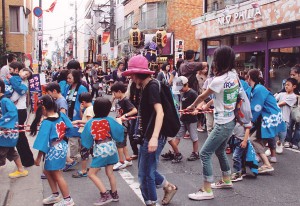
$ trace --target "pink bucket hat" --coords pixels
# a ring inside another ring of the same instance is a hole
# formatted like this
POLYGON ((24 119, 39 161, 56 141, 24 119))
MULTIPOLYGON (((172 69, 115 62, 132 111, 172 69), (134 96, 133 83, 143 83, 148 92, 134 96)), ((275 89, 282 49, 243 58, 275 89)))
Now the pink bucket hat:
POLYGON ((125 71, 121 74, 124 76, 128 76, 134 74, 154 74, 155 72, 148 69, 148 61, 145 57, 141 55, 139 55, 132 57, 128 62, 128 70, 125 71))

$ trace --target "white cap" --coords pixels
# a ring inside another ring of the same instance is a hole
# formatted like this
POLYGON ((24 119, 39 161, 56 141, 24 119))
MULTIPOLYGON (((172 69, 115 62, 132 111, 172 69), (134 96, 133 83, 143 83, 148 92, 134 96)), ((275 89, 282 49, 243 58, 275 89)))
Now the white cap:
POLYGON ((176 85, 175 89, 176 91, 180 91, 183 87, 184 85, 188 83, 188 81, 187 77, 183 76, 179 76, 177 79, 176 83, 175 81, 175 87, 176 85))

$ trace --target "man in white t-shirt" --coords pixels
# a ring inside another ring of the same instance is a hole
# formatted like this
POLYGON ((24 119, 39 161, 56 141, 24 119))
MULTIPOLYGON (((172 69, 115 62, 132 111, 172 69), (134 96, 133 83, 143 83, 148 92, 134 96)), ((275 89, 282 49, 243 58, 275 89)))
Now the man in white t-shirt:
POLYGON ((16 55, 14 54, 8 54, 7 57, 8 59, 7 60, 8 64, 3 66, 0 71, 0 76, 2 79, 6 79, 6 76, 10 73, 9 70, 9 64, 13 62, 16 62, 17 60, 16 55))

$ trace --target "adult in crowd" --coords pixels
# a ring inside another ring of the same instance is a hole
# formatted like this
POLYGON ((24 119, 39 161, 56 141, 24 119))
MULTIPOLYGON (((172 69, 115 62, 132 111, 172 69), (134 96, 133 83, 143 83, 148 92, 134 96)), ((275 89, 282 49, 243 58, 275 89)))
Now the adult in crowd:
MULTIPOLYGON (((73 70, 71 69, 79 70, 81 74, 81 78, 83 77, 82 70, 79 62, 75 60, 72 60, 68 62, 67 67, 68 70, 73 70)), ((81 86, 82 84, 85 88, 86 86, 87 91, 89 91, 89 84, 85 81, 82 80, 82 78, 80 84, 81 82, 81 86)))
POLYGON ((164 84, 170 87, 171 86, 170 79, 171 76, 170 71, 170 64, 168 63, 164 63, 161 68, 161 70, 158 74, 156 78, 156 79, 160 81, 164 84))
MULTIPOLYGON (((29 69, 23 69, 25 68, 24 64, 23 64, 19 62, 13 62, 8 66, 13 69, 14 69, 14 73, 12 75, 16 76, 20 76, 21 84, 25 85, 26 91, 18 93, 19 92, 14 91, 10 99, 14 102, 18 110, 18 124, 20 125, 24 125, 27 119, 27 99, 28 83, 27 79, 31 77, 32 73, 29 69), (27 74, 24 73, 25 70, 27 74)), ((34 163, 34 161, 33 154, 30 148, 27 137, 25 133, 26 132, 20 132, 19 135, 18 141, 16 146, 19 154, 21 158, 22 165, 26 167, 31 167, 34 163)), ((18 129, 23 129, 22 127, 18 129)))
POLYGON ((165 177, 160 174, 157 170, 159 156, 166 142, 166 137, 161 134, 161 130, 164 112, 162 106, 161 98, 159 92, 159 86, 156 80, 152 80, 151 76, 154 72, 148 69, 148 60, 140 54, 131 58, 128 63, 128 70, 122 73, 127 76, 131 75, 133 82, 142 87, 142 92, 140 106, 139 110, 140 110, 142 135, 143 143, 140 147, 138 165, 139 170, 138 175, 141 190, 144 201, 147 206, 152 206, 156 205, 157 197, 156 189, 163 187, 165 194, 162 203, 164 205, 169 203, 177 190, 176 186, 168 182, 165 177))
MULTIPOLYGON (((80 94, 84 92, 88 92, 85 86, 82 85, 81 82, 82 75, 80 70, 71 70, 67 78, 68 85, 66 90, 67 92, 66 98, 68 105, 68 116, 71 121, 80 120, 81 120, 80 111, 80 105, 79 98, 80 94)), ((76 159, 81 156, 79 154, 80 148, 80 133, 78 132, 78 128, 70 128, 69 137, 70 151, 70 157, 74 160, 78 160, 76 159)))
POLYGON ((199 91, 199 83, 198 83, 196 75, 198 71, 202 70, 208 66, 207 62, 195 62, 194 60, 195 56, 195 52, 192 50, 187 50, 185 55, 186 59, 183 64, 181 64, 179 71, 179 75, 187 77, 189 82, 188 83, 193 90, 198 91, 199 91))
POLYGON ((57 79, 57 81, 59 84, 61 90, 61 94, 64 96, 62 97, 66 97, 67 81, 67 77, 69 73, 69 70, 65 69, 62 70, 62 72, 61 70, 57 79))
POLYGON ((99 66, 97 62, 95 62, 93 68, 91 70, 91 82, 92 92, 91 94, 94 99, 94 95, 96 94, 96 99, 99 96, 98 91, 99 87, 98 74, 99 66))
POLYGON ((3 66, 0 71, 0 76, 3 80, 7 78, 6 77, 10 72, 9 64, 13 62, 17 62, 17 58, 15 54, 8 54, 7 57, 7 62, 8 64, 3 66))
POLYGON ((238 91, 239 87, 237 79, 237 74, 234 70, 235 54, 231 47, 225 46, 221 46, 214 51, 213 60, 215 63, 215 71, 216 75, 210 84, 207 90, 200 95, 198 97, 188 108, 193 111, 199 104, 207 99, 209 95, 214 94, 214 116, 215 122, 214 129, 207 138, 200 152, 200 156, 203 168, 203 176, 204 182, 202 187, 196 192, 188 195, 189 198, 195 200, 205 200, 214 198, 212 188, 228 188, 232 187, 231 177, 230 179, 231 171, 230 166, 226 152, 225 152, 228 140, 232 134, 235 124, 235 116, 234 112, 236 104, 238 91), (222 173, 222 179, 214 184, 214 180, 212 164, 212 156, 214 153, 217 155, 220 165, 222 173), (226 86, 230 84, 230 87, 226 86))
POLYGON ((119 62, 117 66, 117 69, 112 72, 112 79, 115 81, 113 82, 119 81, 123 81, 121 82, 126 83, 126 77, 124 76, 122 76, 122 72, 124 72, 124 64, 123 62, 119 62))

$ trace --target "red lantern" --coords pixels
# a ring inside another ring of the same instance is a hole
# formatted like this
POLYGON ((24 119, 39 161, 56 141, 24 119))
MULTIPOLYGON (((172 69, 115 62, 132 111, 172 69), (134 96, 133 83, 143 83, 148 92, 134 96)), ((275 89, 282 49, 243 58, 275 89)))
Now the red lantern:
POLYGON ((135 27, 131 28, 133 29, 130 29, 129 33, 130 39, 130 44, 134 45, 132 46, 135 47, 139 47, 141 42, 141 33, 139 29, 135 27))
POLYGON ((161 29, 159 29, 156 33, 156 41, 157 45, 161 47, 165 47, 167 43, 167 32, 165 30, 161 29))

